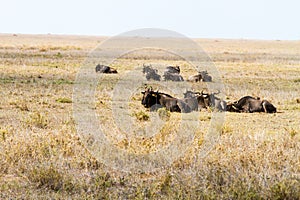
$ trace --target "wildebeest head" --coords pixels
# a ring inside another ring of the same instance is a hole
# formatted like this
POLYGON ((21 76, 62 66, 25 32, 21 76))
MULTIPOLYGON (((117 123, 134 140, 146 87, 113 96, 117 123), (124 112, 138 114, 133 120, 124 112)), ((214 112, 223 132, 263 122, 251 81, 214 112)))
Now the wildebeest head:
POLYGON ((96 72, 103 73, 118 73, 116 69, 113 68, 105 65, 102 65, 98 64, 95 69, 96 72))
POLYGON ((230 102, 228 102, 226 106, 226 111, 231 112, 239 112, 241 111, 237 108, 236 108, 234 103, 230 102))
POLYGON ((142 102, 141 102, 144 107, 149 108, 154 105, 156 104, 156 99, 155 95, 152 94, 154 93, 152 89, 153 88, 149 88, 143 92, 141 92, 143 95, 142 102))
POLYGON ((153 69, 151 65, 147 65, 143 64, 143 72, 144 74, 149 73, 153 73, 153 72, 157 73, 157 70, 155 69, 153 69))
POLYGON ((200 71, 199 73, 201 76, 203 82, 211 82, 212 81, 212 77, 209 75, 207 71, 200 71))

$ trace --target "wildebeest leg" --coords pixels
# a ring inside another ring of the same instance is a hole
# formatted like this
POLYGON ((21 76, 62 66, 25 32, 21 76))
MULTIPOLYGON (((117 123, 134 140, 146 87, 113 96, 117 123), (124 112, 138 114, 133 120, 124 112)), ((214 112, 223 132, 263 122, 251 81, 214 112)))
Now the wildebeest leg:
POLYGON ((156 104, 152 106, 151 105, 150 110, 151 112, 156 111, 161 108, 162 108, 164 107, 159 104, 156 104))
POLYGON ((183 113, 190 113, 192 110, 189 105, 188 106, 185 102, 181 101, 177 101, 179 102, 177 104, 180 109, 183 113))

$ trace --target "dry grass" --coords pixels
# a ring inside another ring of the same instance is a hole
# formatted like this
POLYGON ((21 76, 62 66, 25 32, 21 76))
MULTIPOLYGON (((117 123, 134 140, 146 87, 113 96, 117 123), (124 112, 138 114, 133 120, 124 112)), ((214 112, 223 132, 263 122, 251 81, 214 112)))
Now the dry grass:
MULTIPOLYGON (((222 75, 226 90, 226 98, 234 100, 246 95, 253 95, 268 99, 277 107, 280 113, 272 114, 257 113, 253 114, 227 113, 219 142, 205 158, 196 159, 205 139, 212 116, 210 111, 202 111, 198 117, 200 126, 195 132, 194 140, 184 156, 162 171, 149 174, 125 173, 114 170, 96 160, 84 146, 76 132, 72 111, 72 92, 76 74, 87 53, 98 45, 105 38, 95 37, 57 36, 0 35, 0 99, 0 199, 43 199, 47 198, 62 199, 69 197, 73 199, 247 199, 300 199, 300 193, 300 82, 300 46, 298 41, 257 41, 235 40, 195 40, 202 46, 212 59, 222 75)), ((144 63, 150 63, 155 67, 171 64, 183 66, 184 79, 194 73, 188 63, 173 56, 152 52, 151 56, 142 52, 134 52, 116 60, 113 64, 121 74, 103 76, 104 81, 97 86, 95 107, 99 123, 103 124, 106 136, 119 148, 136 153, 148 153, 164 147, 174 140, 181 115, 177 113, 169 113, 163 109, 156 113, 150 113, 140 104, 141 98, 140 91, 136 91, 130 101, 130 116, 135 121, 132 135, 125 134, 112 122, 113 118, 111 104, 113 87, 123 74, 144 63), (151 122, 155 114, 164 122, 158 134, 144 138, 140 134, 139 130, 151 122)), ((197 87, 206 87, 204 83, 200 83, 197 87)), ((191 113, 189 117, 194 117, 195 113, 191 113)))

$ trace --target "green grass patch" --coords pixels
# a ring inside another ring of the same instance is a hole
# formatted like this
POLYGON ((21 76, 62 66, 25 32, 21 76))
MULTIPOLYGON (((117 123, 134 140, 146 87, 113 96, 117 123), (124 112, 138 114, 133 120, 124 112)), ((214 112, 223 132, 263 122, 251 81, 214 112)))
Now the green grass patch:
POLYGON ((56 102, 61 103, 72 103, 72 100, 68 98, 64 97, 56 99, 56 102))
POLYGON ((70 84, 74 84, 74 82, 69 80, 63 79, 57 79, 59 80, 54 80, 52 83, 56 85, 70 84))
POLYGON ((132 115, 134 115, 138 121, 148 121, 150 118, 148 114, 143 111, 138 111, 140 112, 136 112, 132 115))

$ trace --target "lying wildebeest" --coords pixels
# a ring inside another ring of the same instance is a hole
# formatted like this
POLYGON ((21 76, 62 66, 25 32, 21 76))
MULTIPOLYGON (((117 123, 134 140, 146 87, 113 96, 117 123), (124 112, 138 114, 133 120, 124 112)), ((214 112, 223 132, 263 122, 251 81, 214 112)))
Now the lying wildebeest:
POLYGON ((197 75, 193 75, 188 78, 188 81, 191 82, 201 82, 202 80, 202 75, 200 74, 195 74, 197 75))
POLYGON ((249 96, 245 96, 238 100, 239 101, 234 102, 232 106, 237 110, 241 112, 245 112, 250 113, 257 112, 276 113, 277 111, 276 107, 266 100, 260 100, 259 96, 258 98, 257 98, 249 96))
POLYGON ((200 71, 202 72, 198 72, 198 74, 190 76, 188 79, 188 81, 193 82, 210 82, 212 81, 212 77, 209 75, 208 75, 207 71, 200 71))
POLYGON ((198 106, 197 104, 197 109, 200 110, 204 108, 207 108, 209 105, 209 100, 208 96, 203 95, 199 92, 187 91, 184 93, 184 97, 185 99, 187 98, 196 99, 198 106))
POLYGON ((157 69, 153 69, 151 65, 149 66, 143 65, 143 73, 146 74, 146 79, 148 80, 152 79, 153 80, 159 81, 161 80, 161 76, 156 72, 158 72, 157 69))
POLYGON ((212 82, 212 78, 210 75, 209 76, 207 71, 200 71, 199 74, 201 74, 202 77, 202 81, 205 82, 212 82))
POLYGON ((167 80, 174 81, 184 81, 183 77, 180 74, 180 67, 178 66, 170 66, 166 67, 166 68, 164 72, 164 75, 163 76, 165 81, 169 81, 167 80))
POLYGON ((175 73, 171 73, 167 71, 165 71, 163 76, 165 81, 169 81, 167 80, 174 81, 178 81, 176 82, 184 81, 183 77, 179 74, 175 73))
POLYGON ((146 91, 142 92, 143 96, 141 104, 145 106, 143 107, 150 108, 151 111, 158 109, 156 108, 164 107, 168 110, 172 112, 182 112, 187 113, 192 111, 188 104, 184 101, 173 97, 170 95, 163 93, 156 91, 158 92, 153 91, 153 90, 148 88, 146 91))
POLYGON ((228 102, 226 106, 226 111, 231 112, 242 112, 237 108, 236 108, 234 103, 230 102, 228 102))
POLYGON ((197 99, 199 109, 211 107, 215 108, 220 111, 226 111, 226 107, 227 105, 225 101, 215 96, 215 95, 220 93, 220 91, 219 91, 216 93, 204 93, 202 90, 201 93, 197 92, 187 91, 184 93, 184 97, 193 97, 197 99))
POLYGON ((98 64, 95 69, 96 72, 103 73, 118 73, 117 70, 111 67, 103 65, 98 64))
POLYGON ((167 66, 165 70, 165 72, 174 73, 172 74, 176 73, 174 74, 179 74, 180 72, 180 67, 178 66, 167 66))

